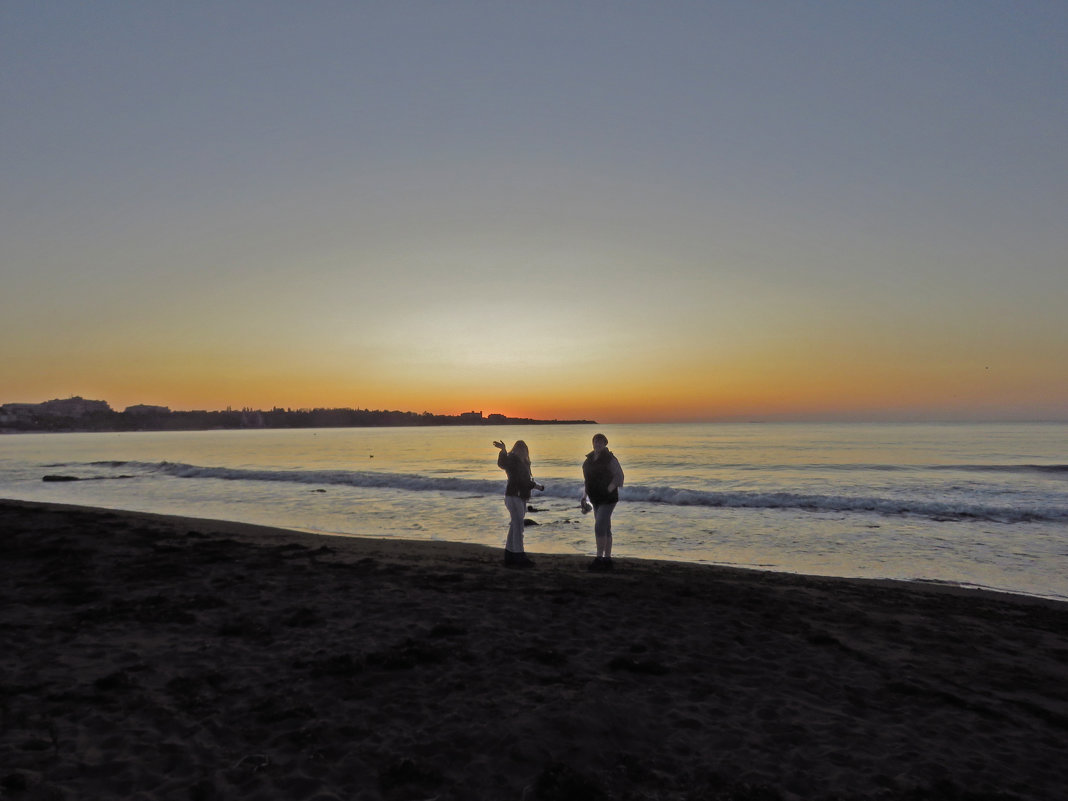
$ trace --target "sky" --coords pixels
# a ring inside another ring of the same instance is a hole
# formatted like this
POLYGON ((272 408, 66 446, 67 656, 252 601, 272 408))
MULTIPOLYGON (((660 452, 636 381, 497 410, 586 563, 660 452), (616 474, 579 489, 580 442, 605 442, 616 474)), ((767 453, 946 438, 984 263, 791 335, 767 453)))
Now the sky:
POLYGON ((1068 2, 677 2, 470 2, 48 2, 0 2, 0 404, 82 396, 124 407, 145 402, 180 409, 349 407, 623 422, 773 420, 1068 420, 1068 2))

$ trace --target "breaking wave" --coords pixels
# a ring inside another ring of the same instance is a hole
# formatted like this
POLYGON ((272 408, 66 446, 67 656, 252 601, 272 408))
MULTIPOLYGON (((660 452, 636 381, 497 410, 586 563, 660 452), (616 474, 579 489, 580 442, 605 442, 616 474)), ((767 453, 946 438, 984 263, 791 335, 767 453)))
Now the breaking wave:
MULTIPOLYGON (((621 491, 621 499, 627 502, 730 509, 799 510, 817 513, 866 513, 887 516, 919 516, 936 520, 985 521, 1007 524, 1033 522, 1068 522, 1068 508, 1061 506, 1034 506, 1020 507, 984 504, 949 498, 942 500, 777 492, 700 490, 628 484, 621 491)), ((159 474, 180 479, 209 479, 229 481, 276 482, 323 487, 335 486, 419 492, 435 491, 492 496, 502 492, 503 481, 494 480, 369 471, 254 469, 200 466, 181 463, 96 462, 93 466, 137 471, 141 475, 159 474)), ((577 500, 580 483, 552 482, 541 496, 577 500)), ((1018 469, 1068 471, 1068 466, 1024 466, 1018 469)))

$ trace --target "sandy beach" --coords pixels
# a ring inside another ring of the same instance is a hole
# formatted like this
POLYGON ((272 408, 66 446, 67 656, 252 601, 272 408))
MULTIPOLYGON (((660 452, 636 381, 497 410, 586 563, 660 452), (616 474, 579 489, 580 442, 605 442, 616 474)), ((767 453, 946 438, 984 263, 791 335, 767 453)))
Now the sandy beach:
POLYGON ((497 549, 444 543, 330 537, 213 521, 0 501, 0 797, 17 799, 530 799, 645 799, 699 801, 802 799, 1062 800, 1068 778, 1068 605, 936 586, 827 579, 660 562, 620 560, 613 574, 589 574, 585 557, 537 556, 534 570, 506 570, 497 549))

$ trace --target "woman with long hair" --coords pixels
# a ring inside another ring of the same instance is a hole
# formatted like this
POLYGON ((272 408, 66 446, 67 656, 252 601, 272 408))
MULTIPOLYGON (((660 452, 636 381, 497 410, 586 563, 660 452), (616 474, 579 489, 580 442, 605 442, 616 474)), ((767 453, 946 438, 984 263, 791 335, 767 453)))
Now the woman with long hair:
POLYGON ((505 504, 510 516, 510 523, 507 536, 504 560, 505 565, 511 567, 532 567, 534 563, 526 556, 524 548, 524 519, 527 505, 532 489, 544 491, 545 487, 534 480, 531 471, 531 462, 527 445, 523 440, 518 440, 509 453, 504 442, 496 441, 492 443, 499 449, 498 466, 507 472, 507 484, 505 494, 505 504))

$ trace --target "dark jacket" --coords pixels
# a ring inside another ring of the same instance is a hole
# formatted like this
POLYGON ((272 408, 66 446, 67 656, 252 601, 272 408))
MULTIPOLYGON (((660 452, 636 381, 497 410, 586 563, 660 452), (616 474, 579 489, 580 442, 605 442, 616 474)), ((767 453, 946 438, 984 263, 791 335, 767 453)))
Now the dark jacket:
POLYGON ((621 467, 615 456, 607 448, 602 451, 600 458, 596 458, 596 451, 592 451, 587 455, 582 468, 585 481, 585 489, 587 495, 594 506, 618 502, 619 498, 618 488, 623 485, 624 475, 621 467), (617 486, 610 493, 607 488, 614 481, 617 486))
POLYGON ((518 456, 501 450, 498 457, 498 466, 505 470, 508 478, 505 496, 516 496, 526 500, 530 498, 531 490, 536 484, 531 474, 530 465, 518 456))

